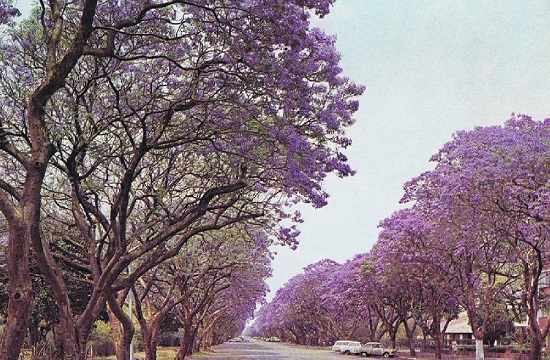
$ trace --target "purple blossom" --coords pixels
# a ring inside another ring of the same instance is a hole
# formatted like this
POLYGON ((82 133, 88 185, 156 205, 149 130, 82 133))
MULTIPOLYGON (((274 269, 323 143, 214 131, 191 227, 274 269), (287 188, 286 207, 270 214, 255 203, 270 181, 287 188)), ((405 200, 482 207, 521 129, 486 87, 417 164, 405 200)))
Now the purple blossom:
POLYGON ((20 12, 17 8, 13 7, 12 2, 8 0, 1 0, 0 3, 0 24, 8 24, 11 20, 14 17, 22 16, 20 12))

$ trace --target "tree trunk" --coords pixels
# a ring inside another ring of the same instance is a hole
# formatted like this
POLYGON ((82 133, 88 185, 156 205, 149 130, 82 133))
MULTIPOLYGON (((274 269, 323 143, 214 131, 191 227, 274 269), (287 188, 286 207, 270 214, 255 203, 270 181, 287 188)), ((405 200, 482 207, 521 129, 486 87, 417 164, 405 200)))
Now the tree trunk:
POLYGON ((414 342, 409 340, 409 348, 410 356, 415 357, 416 357, 416 350, 414 342))
POLYGON ((143 320, 138 317, 139 322, 142 341, 146 360, 156 360, 156 349, 153 349, 152 344, 152 332, 148 325, 143 320))
POLYGON ((131 320, 126 314, 116 300, 114 296, 111 296, 108 301, 108 310, 112 333, 113 338, 115 345, 117 360, 130 360, 130 347, 135 330, 135 329, 131 320))
POLYGON ((65 308, 62 312, 60 309, 60 317, 59 330, 58 334, 60 334, 61 338, 60 344, 62 345, 61 349, 57 349, 58 359, 62 359, 69 360, 77 359, 79 349, 78 348, 78 344, 76 340, 76 331, 73 320, 71 314, 70 308, 65 308), (63 311, 64 315, 61 314, 63 311))
POLYGON ((483 338, 479 339, 480 338, 476 338, 475 342, 476 344, 476 360, 484 360, 484 353, 483 342, 483 338))
POLYGON ((159 335, 161 326, 168 313, 173 308, 174 302, 169 302, 165 303, 161 310, 155 314, 152 306, 146 297, 141 299, 134 287, 132 290, 132 295, 136 300, 134 304, 136 317, 140 326, 140 327, 146 360, 156 360, 159 335), (147 313, 149 314, 148 318, 144 317, 142 300, 144 303, 148 309, 147 313))
MULTIPOLYGON (((484 360, 484 354, 483 341, 485 337, 486 331, 485 331, 488 318, 488 313, 487 311, 485 320, 479 323, 475 323, 474 321, 471 321, 472 327, 474 330, 474 335, 476 347, 476 352, 475 354, 476 360, 484 360)), ((473 315, 469 318, 475 318, 473 315)))
POLYGON ((353 338, 355 333, 357 330, 357 324, 358 323, 354 322, 350 329, 348 331, 346 335, 344 336, 348 339, 349 339, 353 338))
POLYGON ((112 337, 115 349, 116 358, 122 360, 126 360, 130 356, 125 356, 123 340, 123 330, 122 325, 114 315, 109 307, 108 313, 109 317, 109 321, 111 332, 112 337))
POLYGON ((530 360, 540 360, 542 357, 543 338, 542 340, 541 337, 540 331, 537 323, 537 326, 531 326, 529 330, 530 334, 531 345, 530 348, 530 360))
POLYGON ((396 340, 398 327, 390 326, 392 327, 389 327, 388 331, 390 339, 391 346, 392 348, 396 348, 397 341, 396 340))
POLYGON ((435 359, 442 359, 442 352, 441 345, 441 341, 439 336, 434 336, 435 350, 435 359))
POLYGON ((28 342, 32 349, 35 349, 41 339, 40 340, 40 335, 38 329, 38 324, 36 320, 36 319, 31 316, 30 325, 28 329, 28 342))
POLYGON ((160 332, 160 327, 163 317, 161 319, 155 318, 149 327, 145 322, 140 320, 140 326, 145 355, 147 360, 156 360, 157 356, 158 340, 160 332))
POLYGON ((203 332, 203 350, 205 350, 211 347, 212 345, 213 340, 212 339, 212 332, 211 330, 207 330, 204 334, 203 332))
POLYGON ((157 351, 158 345, 159 331, 159 327, 157 326, 152 328, 148 337, 148 342, 146 345, 146 341, 144 336, 143 338, 143 344, 145 348, 146 360, 156 360, 157 351))
POLYGON ((410 354, 412 357, 416 357, 416 353, 415 344, 413 339, 414 333, 415 328, 416 330, 416 323, 413 324, 415 325, 411 328, 408 323, 407 321, 403 321, 404 326, 406 335, 407 336, 410 354))
POLYGON ((195 332, 191 324, 185 324, 183 337, 181 341, 180 347, 177 355, 175 360, 184 360, 187 355, 191 355, 195 339, 195 332))
POLYGON ((432 337, 434 341, 435 349, 435 359, 442 359, 442 336, 439 318, 435 317, 432 323, 433 328, 432 331, 432 337))
POLYGON ((9 295, 7 316, 7 320, 2 335, 0 344, 2 360, 18 360, 30 321, 31 316, 34 305, 34 292, 32 286, 29 262, 29 239, 27 227, 21 226, 15 226, 11 225, 9 231, 7 264, 9 279, 9 295))
POLYGON ((57 359, 64 359, 71 360, 76 358, 77 354, 76 330, 71 306, 66 285, 57 268, 55 261, 47 244, 45 246, 40 231, 38 228, 33 231, 33 236, 31 236, 31 242, 34 252, 36 258, 36 262, 41 273, 47 281, 51 288, 58 307, 59 315, 58 333, 62 335, 59 342, 60 347, 56 348, 55 355, 57 359))
POLYGON ((90 307, 90 304, 88 304, 89 308, 80 316, 76 322, 77 348, 77 360, 87 360, 87 344, 89 335, 93 327, 94 322, 98 317, 101 310, 105 304, 104 300, 100 295, 100 300, 96 303, 94 307, 90 307))

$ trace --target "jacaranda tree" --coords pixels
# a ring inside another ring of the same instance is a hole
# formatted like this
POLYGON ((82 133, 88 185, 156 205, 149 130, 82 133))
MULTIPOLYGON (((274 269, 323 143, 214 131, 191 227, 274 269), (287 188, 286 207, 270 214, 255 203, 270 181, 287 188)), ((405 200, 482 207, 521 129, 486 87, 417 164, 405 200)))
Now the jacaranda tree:
POLYGON ((333 322, 334 318, 324 303, 324 298, 330 284, 331 275, 335 273, 340 265, 332 260, 322 260, 305 268, 304 272, 293 277, 281 288, 277 292, 273 300, 261 308, 257 316, 253 329, 253 334, 267 337, 278 336, 285 340, 301 344, 314 345, 331 340, 337 334, 333 333, 334 326, 333 322))
POLYGON ((358 254, 338 268, 327 281, 326 285, 327 290, 324 296, 324 305, 330 312, 336 338, 331 340, 359 338, 363 340, 379 341, 385 332, 385 329, 381 323, 380 312, 381 307, 372 294, 380 289, 376 289, 377 275, 364 271, 372 262, 371 254, 358 254))
POLYGON ((381 231, 377 245, 377 252, 382 274, 388 274, 391 267, 398 269, 402 272, 408 274, 408 285, 414 289, 415 295, 411 300, 411 316, 422 331, 424 335, 429 335, 434 341, 436 358, 441 359, 445 330, 449 322, 458 316, 459 306, 457 299, 457 288, 453 278, 447 277, 445 269, 446 265, 438 253, 439 230, 430 218, 425 217, 422 212, 414 209, 401 209, 380 223, 381 231))
POLYGON ((267 291, 266 278, 271 272, 268 245, 262 231, 249 228, 238 231, 234 227, 192 239, 176 257, 158 266, 142 276, 134 287, 136 313, 140 326, 146 359, 151 360, 156 359, 156 350, 163 324, 171 314, 175 314, 183 332, 180 355, 182 358, 197 349, 198 344, 212 345, 241 333, 247 320, 253 316, 257 304, 262 302, 267 291), (220 327, 220 320, 230 314, 228 318, 237 333, 225 334, 220 327))
POLYGON ((541 326, 537 317, 541 304, 540 281, 550 259, 548 198, 550 179, 550 121, 535 121, 524 115, 513 116, 504 126, 479 127, 471 131, 461 131, 432 158, 438 164, 433 171, 424 174, 408 184, 406 198, 415 201, 438 225, 442 246, 439 259, 445 259, 450 277, 454 277, 461 292, 459 299, 463 307, 468 313, 478 344, 478 357, 482 357, 482 343, 492 311, 497 308, 506 293, 506 287, 519 281, 522 312, 528 317, 528 327, 531 340, 531 358, 539 359, 543 340, 548 335, 548 325, 541 326))
POLYGON ((372 278, 373 287, 371 292, 377 304, 378 311, 385 315, 381 319, 387 329, 393 343, 395 343, 398 329, 402 325, 406 335, 411 356, 415 356, 415 341, 414 337, 417 326, 416 320, 413 316, 413 308, 419 301, 419 297, 420 293, 408 269, 404 266, 397 266, 391 261, 391 257, 384 253, 384 241, 379 239, 378 243, 371 249, 369 261, 363 264, 363 274, 366 279, 372 278))
MULTIPOLYGON (((327 196, 320 185, 328 172, 343 176, 353 173, 341 151, 351 143, 344 132, 359 104, 353 99, 364 90, 341 76, 334 40, 308 24, 311 14, 326 16, 333 1, 305 0, 246 0, 150 1, 127 0, 114 3, 83 0, 74 2, 40 1, 32 17, 10 28, 1 40, 0 115, 0 209, 9 227, 7 260, 10 285, 7 322, 2 337, 2 359, 18 359, 33 304, 33 293, 29 269, 30 246, 34 251, 39 270, 49 284, 59 309, 62 348, 58 352, 66 358, 85 358, 86 341, 95 320, 108 302, 119 320, 129 325, 122 312, 116 310, 121 291, 127 291, 140 276, 177 253, 194 235, 244 221, 262 222, 280 242, 295 245, 293 204, 304 201, 319 207, 325 205, 327 196), (75 317, 67 291, 66 281, 56 262, 52 241, 60 243, 77 266, 88 270, 93 289, 83 313, 75 317), (62 232, 46 238, 40 222, 43 190, 56 198, 58 221, 79 235, 70 238, 62 232), (290 218, 290 227, 278 227, 280 218, 290 218)), ((0 23, 7 23, 17 12, 4 0, 0 2, 0 23)))
MULTIPOLYGON (((216 320, 222 318, 223 313, 232 313, 236 324, 235 329, 242 331, 247 320, 253 316, 256 304, 262 302, 267 290, 265 280, 270 273, 269 252, 265 246, 257 246, 254 240, 246 236, 238 237, 238 233, 233 232, 232 237, 228 238, 227 232, 214 235, 211 239, 204 237, 201 242, 209 242, 204 245, 195 243, 194 256, 190 256, 178 266, 179 274, 185 276, 176 287, 176 292, 172 300, 180 300, 174 309, 183 331, 177 360, 183 359, 199 349, 199 344, 203 344, 207 341, 206 337, 216 324, 216 320)), ((241 333, 228 334, 225 340, 241 333)))

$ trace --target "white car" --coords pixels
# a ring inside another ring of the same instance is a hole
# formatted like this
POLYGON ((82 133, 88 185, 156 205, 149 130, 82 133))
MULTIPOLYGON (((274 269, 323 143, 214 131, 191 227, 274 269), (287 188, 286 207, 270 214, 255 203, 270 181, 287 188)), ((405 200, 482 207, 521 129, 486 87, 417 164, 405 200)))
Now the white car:
POLYGON ((358 349, 358 353, 364 356, 382 356, 387 358, 397 356, 397 350, 392 348, 385 347, 382 343, 378 342, 368 342, 358 349))
POLYGON ((357 341, 351 341, 347 344, 342 346, 340 346, 340 353, 348 355, 351 354, 358 354, 360 353, 359 349, 361 348, 361 343, 357 341))
POLYGON ((332 351, 340 352, 340 347, 349 344, 350 340, 337 340, 332 347, 332 351))

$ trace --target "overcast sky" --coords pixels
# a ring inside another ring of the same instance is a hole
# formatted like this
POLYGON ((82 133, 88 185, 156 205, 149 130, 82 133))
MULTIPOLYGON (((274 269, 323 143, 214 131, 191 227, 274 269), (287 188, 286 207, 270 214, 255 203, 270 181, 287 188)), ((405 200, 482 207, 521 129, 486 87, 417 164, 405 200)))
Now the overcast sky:
POLYGON ((328 206, 320 210, 303 210, 305 223, 301 225, 300 247, 295 251, 281 250, 273 263, 273 278, 268 281, 272 290, 268 298, 291 277, 301 272, 303 267, 326 258, 343 263, 358 253, 367 252, 377 240, 379 222, 398 209, 404 183, 433 166, 427 161, 457 130, 504 123, 512 112, 528 114, 537 119, 550 118, 550 0, 485 1, 443 0, 420 1, 376 0, 337 0, 330 15, 315 24, 337 36, 337 48, 341 54, 344 73, 356 82, 366 85, 367 89, 360 101, 360 109, 356 116, 357 122, 349 132, 354 144, 347 153, 357 173, 353 178, 328 180, 326 187, 331 196, 328 206))

